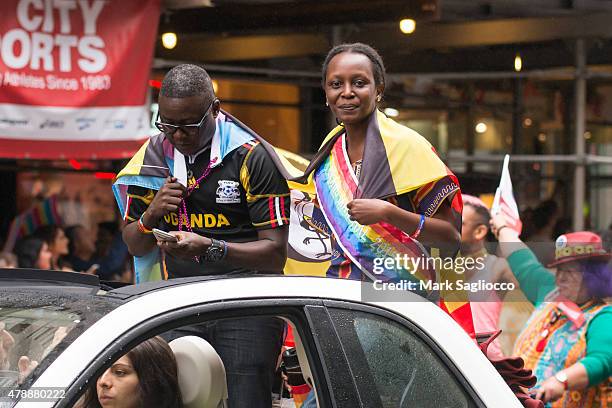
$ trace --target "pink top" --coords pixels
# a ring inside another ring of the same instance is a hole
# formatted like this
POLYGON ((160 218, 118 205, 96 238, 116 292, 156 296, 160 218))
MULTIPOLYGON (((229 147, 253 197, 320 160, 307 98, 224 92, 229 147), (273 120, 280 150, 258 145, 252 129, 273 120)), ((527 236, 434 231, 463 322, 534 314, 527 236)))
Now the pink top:
MULTIPOLYGON (((476 333, 483 332, 493 332, 499 330, 499 320, 503 304, 496 291, 493 290, 486 293, 475 293, 470 292, 470 304, 472 311, 474 327, 476 333)), ((488 283, 492 282, 493 272, 493 266, 498 258, 494 255, 487 254, 484 268, 476 273, 470 280, 470 282, 477 282, 482 279, 488 283)), ((487 350, 488 357, 495 359, 500 359, 504 358, 499 339, 495 339, 489 346, 487 350)))
MULTIPOLYGON (((470 303, 472 311, 474 327, 476 333, 483 332, 491 332, 499 330, 499 317, 501 313, 502 305, 501 300, 497 302, 488 302, 478 301, 470 303)), ((489 346, 487 350, 487 354, 490 358, 497 359, 502 359, 504 356, 498 339, 495 339, 489 346)))

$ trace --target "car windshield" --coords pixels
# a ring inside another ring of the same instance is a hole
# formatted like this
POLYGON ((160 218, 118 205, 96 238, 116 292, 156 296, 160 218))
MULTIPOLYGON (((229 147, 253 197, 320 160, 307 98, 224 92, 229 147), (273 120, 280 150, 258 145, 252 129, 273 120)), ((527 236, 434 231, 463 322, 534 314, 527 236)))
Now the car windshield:
POLYGON ((59 289, 40 290, 16 288, 0 288, 0 389, 20 388, 27 389, 66 347, 95 322, 119 305, 118 301, 106 297, 102 291, 97 294, 59 289))

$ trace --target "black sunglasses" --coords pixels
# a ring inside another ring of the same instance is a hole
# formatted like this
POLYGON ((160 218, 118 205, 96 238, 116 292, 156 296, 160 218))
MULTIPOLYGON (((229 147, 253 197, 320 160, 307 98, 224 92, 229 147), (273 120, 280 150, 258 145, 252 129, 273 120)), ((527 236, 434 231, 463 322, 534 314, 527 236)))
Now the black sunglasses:
POLYGON ((158 110, 157 117, 155 123, 156 127, 162 132, 167 135, 171 136, 180 128, 184 132, 190 134, 195 134, 200 128, 203 124, 205 119, 210 113, 213 105, 216 99, 211 102, 204 115, 198 123, 193 124, 177 125, 166 123, 159 121, 160 115, 158 110))

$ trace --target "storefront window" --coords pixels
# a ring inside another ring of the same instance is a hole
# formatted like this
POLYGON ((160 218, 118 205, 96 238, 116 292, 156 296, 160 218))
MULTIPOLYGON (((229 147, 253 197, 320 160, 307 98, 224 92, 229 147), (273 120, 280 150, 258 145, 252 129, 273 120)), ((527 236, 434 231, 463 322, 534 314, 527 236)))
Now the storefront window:
POLYGON ((77 225, 82 225, 95 233, 98 223, 115 220, 116 206, 111 187, 112 180, 93 173, 41 172, 28 172, 18 172, 17 195, 18 213, 22 213, 34 205, 52 196, 57 196, 57 210, 64 226, 77 225))

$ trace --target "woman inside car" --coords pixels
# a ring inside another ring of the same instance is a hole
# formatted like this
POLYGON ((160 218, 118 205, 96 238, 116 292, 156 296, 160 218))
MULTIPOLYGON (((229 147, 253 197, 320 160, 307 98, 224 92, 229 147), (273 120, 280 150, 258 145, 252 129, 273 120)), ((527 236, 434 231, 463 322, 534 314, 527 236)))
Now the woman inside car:
POLYGON ((606 408, 612 406, 611 379, 612 373, 612 307, 606 299, 612 296, 612 273, 610 267, 611 254, 605 250, 600 235, 586 231, 564 234, 558 237, 555 244, 555 260, 547 266, 557 268, 554 275, 540 263, 532 251, 518 237, 518 233, 507 226, 505 216, 499 215, 492 219, 493 232, 498 238, 502 254, 507 260, 524 293, 536 308, 516 342, 513 355, 521 356, 525 361, 525 367, 533 371, 538 380, 533 390, 536 398, 548 403, 551 408, 570 407, 606 408))
POLYGON ((183 406, 178 381, 177 365, 173 352, 165 341, 160 337, 156 336, 141 343, 116 361, 90 387, 86 393, 82 403, 75 406, 79 408, 146 408, 150 407, 165 408, 179 408, 183 406))

